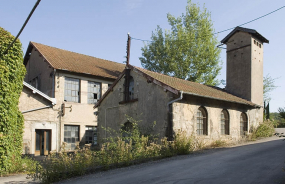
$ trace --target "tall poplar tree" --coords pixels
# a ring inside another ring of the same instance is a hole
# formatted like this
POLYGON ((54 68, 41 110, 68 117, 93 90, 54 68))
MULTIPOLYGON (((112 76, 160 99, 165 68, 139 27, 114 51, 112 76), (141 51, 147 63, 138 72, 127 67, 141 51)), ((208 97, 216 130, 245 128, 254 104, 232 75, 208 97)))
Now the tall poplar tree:
POLYGON ((221 69, 220 49, 216 47, 218 43, 217 38, 214 34, 213 24, 210 17, 210 14, 205 7, 201 8, 196 4, 193 3, 189 0, 186 7, 186 13, 176 18, 168 13, 167 16, 168 21, 172 29, 163 31, 161 27, 157 25, 157 29, 152 33, 151 42, 146 43, 142 49, 142 57, 139 58, 143 67, 149 70, 191 81, 211 85, 216 85, 219 83, 216 78, 221 69))

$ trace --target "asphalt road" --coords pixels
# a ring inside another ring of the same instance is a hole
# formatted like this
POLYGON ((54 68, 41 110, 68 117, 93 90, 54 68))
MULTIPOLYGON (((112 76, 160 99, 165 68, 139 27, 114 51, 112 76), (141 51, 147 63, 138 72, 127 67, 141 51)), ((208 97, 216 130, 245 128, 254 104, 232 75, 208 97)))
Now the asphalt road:
POLYGON ((285 141, 282 139, 272 138, 270 141, 235 147, 227 148, 223 148, 208 150, 202 152, 184 156, 180 156, 153 162, 108 171, 67 180, 59 183, 84 184, 98 183, 101 184, 153 184, 182 184, 186 183, 205 184, 219 184, 226 183, 237 184, 260 183, 264 184, 277 183, 285 183, 285 173, 282 169, 285 165, 285 141))

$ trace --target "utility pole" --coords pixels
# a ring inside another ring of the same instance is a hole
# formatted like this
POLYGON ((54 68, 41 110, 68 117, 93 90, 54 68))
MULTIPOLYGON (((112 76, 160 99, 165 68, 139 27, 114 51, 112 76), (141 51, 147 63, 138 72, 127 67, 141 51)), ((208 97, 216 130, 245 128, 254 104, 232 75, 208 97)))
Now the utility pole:
POLYGON ((130 51, 131 39, 129 32, 128 34, 127 47, 127 68, 129 64, 130 55, 130 51))

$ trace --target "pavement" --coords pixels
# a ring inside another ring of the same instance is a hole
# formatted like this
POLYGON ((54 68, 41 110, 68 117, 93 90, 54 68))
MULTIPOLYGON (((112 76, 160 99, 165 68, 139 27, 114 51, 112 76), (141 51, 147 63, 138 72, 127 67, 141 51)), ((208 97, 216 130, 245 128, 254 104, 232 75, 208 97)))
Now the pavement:
POLYGON ((285 172, 281 169, 285 167, 285 153, 284 138, 280 138, 276 136, 259 140, 229 147, 205 150, 201 152, 197 152, 193 154, 178 156, 151 162, 135 165, 128 167, 115 169, 70 179, 56 183, 58 184, 91 184, 95 183, 106 184, 188 184, 221 184, 225 183, 238 184, 280 184, 285 183, 285 172))
MULTIPOLYGON (((116 180, 108 182, 105 181, 103 176, 110 178, 113 178, 108 174, 115 172, 115 173, 119 171, 119 173, 123 170, 132 171, 138 168, 144 167, 148 168, 148 162, 144 164, 141 164, 129 167, 131 169, 125 168, 121 168, 108 171, 100 173, 97 173, 81 177, 76 178, 72 178, 68 180, 59 183, 75 183, 73 184, 82 183, 119 183, 125 183, 123 182, 115 182, 116 180)), ((40 181, 35 181, 31 179, 27 179, 27 174, 15 174, 17 175, 12 175, 5 177, 0 177, 0 184, 31 184, 40 183, 40 181)), ((200 153, 183 156, 178 156, 177 158, 163 159, 160 161, 156 161, 152 163, 149 163, 151 165, 155 165, 155 163, 165 162, 168 163, 169 161, 178 159, 180 161, 182 157, 182 165, 184 165, 186 161, 184 163, 183 159, 186 159, 190 157, 194 158, 193 155, 199 155, 203 157, 210 154, 215 154, 219 149, 224 150, 224 148, 218 148, 214 149, 206 150, 200 153)), ((233 148, 242 147, 247 145, 254 144, 265 143, 279 140, 278 142, 284 146, 285 142, 280 141, 285 138, 281 138, 274 136, 273 137, 265 138, 254 141, 239 144, 231 146, 226 148, 233 148)), ((178 183, 193 183, 188 180, 182 180, 178 183)), ((205 164, 208 164, 210 168, 216 164, 212 163, 211 165, 212 160, 205 164)), ((138 182, 141 183, 161 183, 149 180, 146 182, 138 182)), ((137 183, 138 178, 135 178, 135 181, 130 179, 128 183, 133 183, 132 182, 137 183)), ((155 173, 149 173, 143 178, 153 175, 157 177, 155 173)), ((174 166, 168 165, 162 166, 170 169, 174 166)), ((127 172, 125 176, 128 177, 133 174, 127 172)), ((204 182, 202 181, 196 183, 207 183, 208 181, 204 182)), ((226 171, 225 168, 221 168, 222 171, 226 171)), ((169 176, 173 175, 173 173, 169 173, 169 176)), ((166 183, 176 183, 171 181, 166 183)), ((176 169, 179 170, 183 168, 181 167, 176 169)), ((280 160, 283 165, 284 161, 280 160)), ((239 150, 234 151, 239 153, 239 150)), ((232 154, 231 152, 226 154, 232 154)), ((217 164, 221 164, 221 161, 217 164)), ((237 181, 241 181, 238 179, 237 177, 237 181)), ((230 183, 236 183, 231 181, 230 183)), ((257 181, 252 183, 258 183, 257 181)), ((195 173, 197 174, 198 169, 195 173)), ((282 155, 284 155, 284 151, 283 153, 282 155)), ((285 176, 285 172, 283 175, 285 176)), ((215 159, 218 160, 220 159, 215 159)), ((117 174, 116 175, 118 178, 117 174)), ((212 183, 214 182, 209 182, 212 183)), ((220 182, 223 183, 225 182, 220 182)), ((236 182, 239 183, 241 182, 236 182)))

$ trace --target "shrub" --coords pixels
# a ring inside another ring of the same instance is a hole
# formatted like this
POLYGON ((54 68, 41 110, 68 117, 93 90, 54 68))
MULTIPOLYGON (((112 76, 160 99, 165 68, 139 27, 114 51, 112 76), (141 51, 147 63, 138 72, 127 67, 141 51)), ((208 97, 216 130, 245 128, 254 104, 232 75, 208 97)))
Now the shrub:
POLYGON ((222 140, 217 140, 213 142, 212 142, 210 146, 211 147, 215 148, 220 147, 222 147, 226 145, 227 144, 226 141, 222 140))
POLYGON ((0 176, 4 174, 16 172, 21 166, 22 142, 23 126, 24 122, 23 117, 21 113, 18 109, 18 105, 20 94, 22 90, 23 85, 23 81, 26 70, 23 64, 23 55, 21 42, 17 39, 13 46, 8 50, 7 54, 3 54, 3 53, 11 42, 14 40, 14 36, 13 36, 7 31, 0 27, 0 94, 0 176))
POLYGON ((193 151, 193 137, 191 136, 187 136, 186 132, 178 132, 176 136, 175 135, 175 139, 174 142, 173 147, 175 151, 175 153, 179 155, 188 154, 192 151, 193 151))
POLYGON ((253 130, 252 136, 253 140, 255 138, 264 137, 268 137, 272 136, 275 131, 273 122, 269 120, 267 120, 265 121, 256 128, 256 130, 253 130))

